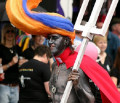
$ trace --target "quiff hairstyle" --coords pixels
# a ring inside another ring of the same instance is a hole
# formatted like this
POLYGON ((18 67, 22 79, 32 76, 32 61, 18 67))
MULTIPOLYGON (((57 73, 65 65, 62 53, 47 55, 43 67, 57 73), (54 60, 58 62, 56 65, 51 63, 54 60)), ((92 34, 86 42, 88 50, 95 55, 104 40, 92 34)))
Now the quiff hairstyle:
POLYGON ((48 59, 49 58, 51 57, 51 52, 49 47, 45 45, 42 45, 38 46, 35 50, 34 56, 35 55, 37 55, 42 57, 45 53, 48 59))

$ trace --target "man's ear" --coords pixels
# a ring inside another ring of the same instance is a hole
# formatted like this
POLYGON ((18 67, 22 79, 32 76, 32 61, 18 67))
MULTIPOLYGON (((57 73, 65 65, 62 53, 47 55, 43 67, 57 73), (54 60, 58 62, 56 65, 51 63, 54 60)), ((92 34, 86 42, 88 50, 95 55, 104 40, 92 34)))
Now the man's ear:
POLYGON ((69 38, 65 38, 64 43, 65 46, 68 46, 70 41, 70 39, 69 38))
POLYGON ((64 45, 68 45, 68 43, 66 39, 64 41, 64 45))

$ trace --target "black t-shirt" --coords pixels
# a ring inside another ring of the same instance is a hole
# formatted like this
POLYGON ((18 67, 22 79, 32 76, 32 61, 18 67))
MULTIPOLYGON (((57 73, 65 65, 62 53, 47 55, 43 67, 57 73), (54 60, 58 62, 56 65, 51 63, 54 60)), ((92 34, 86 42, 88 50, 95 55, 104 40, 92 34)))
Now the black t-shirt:
POLYGON ((39 101, 39 103, 48 103, 48 96, 45 90, 44 83, 45 82, 49 81, 50 77, 50 69, 49 65, 34 59, 32 59, 22 65, 19 69, 20 75, 20 92, 19 101, 20 103, 28 101, 35 101, 33 102, 39 101))
MULTIPOLYGON (((102 64, 100 60, 98 63, 98 64, 102 66, 109 74, 112 68, 113 64, 113 62, 111 56, 110 57, 107 53, 107 56, 106 56, 104 64, 102 64)), ((99 58, 99 57, 98 56, 98 58, 99 58)))
MULTIPOLYGON (((2 65, 8 64, 12 59, 13 57, 17 55, 20 56, 21 54, 21 49, 18 45, 11 47, 13 48, 8 48, 3 45, 0 45, 0 58, 2 58, 2 65)), ((18 63, 10 67, 5 71, 4 70, 5 75, 5 79, 4 80, 0 82, 0 84, 3 83, 5 84, 18 83, 19 79, 18 76, 19 78, 18 64, 18 63)))
POLYGON ((117 84, 118 85, 120 85, 120 71, 117 69, 115 68, 111 70, 110 75, 111 76, 116 77, 118 79, 117 84))
POLYGON ((30 47, 26 49, 22 54, 23 57, 29 60, 33 58, 34 54, 34 50, 30 47))

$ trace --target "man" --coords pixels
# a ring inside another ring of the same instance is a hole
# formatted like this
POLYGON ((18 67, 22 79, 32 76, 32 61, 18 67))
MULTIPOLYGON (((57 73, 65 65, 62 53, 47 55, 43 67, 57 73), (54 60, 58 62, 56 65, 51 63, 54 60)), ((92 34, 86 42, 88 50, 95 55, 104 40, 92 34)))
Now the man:
MULTIPOLYGON (((70 54, 73 54, 74 56, 74 50, 73 50, 71 42, 69 37, 60 35, 58 34, 52 34, 48 36, 49 44, 51 51, 55 57, 55 58, 57 62, 57 63, 54 64, 54 66, 52 74, 50 81, 50 87, 52 95, 53 101, 53 103, 60 103, 63 93, 65 89, 65 88, 68 78, 69 73, 72 71, 71 67, 66 68, 66 64, 61 60, 66 60, 68 59, 70 54)), ((80 75, 80 80, 78 84, 76 85, 75 86, 75 91, 73 87, 71 92, 68 100, 67 103, 94 103, 94 96, 93 96, 88 83, 88 79, 84 73, 81 69, 79 69, 80 75)))
MULTIPOLYGON (((53 103, 60 103, 62 96, 64 92, 67 81, 68 80, 72 80, 74 84, 68 99, 67 103, 94 103, 94 97, 89 86, 88 77, 87 79, 86 75, 97 85, 100 90, 102 99, 102 103, 109 103, 113 102, 115 103, 119 102, 119 98, 118 100, 119 94, 116 88, 107 72, 100 66, 94 61, 90 58, 86 56, 84 56, 79 69, 77 73, 77 71, 73 71, 71 70, 74 64, 77 54, 73 49, 71 46, 72 46, 72 40, 73 40, 71 35, 66 36, 66 34, 64 34, 60 33, 56 34, 52 33, 54 34, 48 34, 47 39, 48 37, 48 43, 53 54, 56 60, 56 62, 53 67, 53 71, 51 76, 50 83, 51 96, 53 100, 53 103), (115 95, 110 95, 108 94, 113 94, 115 95), (105 79, 106 77, 106 81, 105 79), (114 93, 111 93, 112 92, 114 93)), ((74 34, 75 33, 71 34, 74 35, 74 34)))
POLYGON ((106 71, 94 61, 90 58, 86 56, 84 56, 80 66, 80 68, 77 73, 77 71, 72 71, 72 68, 74 64, 77 54, 73 49, 71 46, 72 45, 71 42, 70 37, 66 36, 64 36, 61 34, 49 34, 48 36, 49 44, 51 51, 55 57, 56 61, 56 62, 53 67, 53 70, 50 81, 50 86, 51 96, 53 100, 53 103, 60 103, 61 99, 65 89, 66 84, 68 80, 72 80, 74 84, 68 99, 67 103, 94 103, 94 96, 93 96, 89 86, 88 77, 87 79, 86 75, 97 85, 100 90, 102 99, 102 103, 111 103, 111 101, 115 103, 116 103, 120 100, 116 98, 120 97, 119 96, 119 94, 115 86, 111 80, 111 79, 106 71), (107 95, 111 93, 111 92, 116 93, 113 95, 107 95), (105 79, 106 77, 107 81, 105 79))
POLYGON ((40 46, 35 49, 35 54, 33 58, 33 59, 30 60, 22 65, 21 66, 19 69, 20 75, 20 92, 19 103, 48 103, 48 95, 50 95, 49 86, 50 72, 50 68, 48 64, 47 64, 49 59, 51 55, 51 53, 48 47, 43 45, 40 46))

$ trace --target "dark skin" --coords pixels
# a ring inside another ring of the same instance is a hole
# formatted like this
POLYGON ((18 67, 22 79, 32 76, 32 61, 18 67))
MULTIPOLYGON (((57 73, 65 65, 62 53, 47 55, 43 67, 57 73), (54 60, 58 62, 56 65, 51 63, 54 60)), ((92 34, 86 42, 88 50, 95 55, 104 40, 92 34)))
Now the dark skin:
POLYGON ((71 81, 72 80, 74 86, 78 84, 80 76, 79 72, 77 70, 73 70, 69 75, 68 77, 68 81, 71 81))
MULTIPOLYGON (((52 34, 48 36, 48 41, 49 39, 48 43, 52 53, 53 53, 54 56, 58 56, 59 55, 65 50, 68 45, 70 41, 71 40, 67 40, 67 38, 58 34, 52 34), (69 42, 66 42, 67 41, 69 42)), ((73 85, 77 85, 79 80, 79 76, 80 76, 78 71, 77 70, 73 70, 69 75, 68 80, 72 80, 73 81, 73 85)))
POLYGON ((49 40, 48 43, 52 53, 54 56, 58 56, 59 55, 65 50, 66 46, 65 41, 66 41, 65 37, 62 36, 58 34, 52 34, 48 36, 47 39, 49 40))
MULTIPOLYGON (((53 101, 56 103, 59 103, 62 95, 61 94, 59 91, 60 89, 63 94, 63 89, 66 84, 65 85, 66 80, 72 80, 74 87, 75 90, 71 92, 72 101, 71 99, 70 101, 68 102, 73 103, 73 101, 77 102, 78 103, 78 99, 79 101, 79 103, 94 103, 94 97, 89 86, 88 79, 82 70, 81 69, 77 70, 79 71, 75 70, 69 72, 70 74, 68 75, 68 71, 62 70, 66 68, 65 64, 63 64, 65 63, 61 64, 61 70, 63 71, 59 72, 60 73, 62 73, 67 75, 69 76, 67 77, 64 76, 65 80, 61 77, 59 77, 59 80, 63 82, 63 85, 59 84, 59 82, 55 82, 54 79, 58 78, 55 73, 57 72, 58 73, 58 70, 56 70, 60 67, 57 67, 57 64, 55 69, 54 67, 53 76, 51 76, 51 82, 50 80, 51 85, 50 86, 52 94, 53 101), (55 89, 56 93, 52 91, 53 87, 56 88, 60 88, 56 90, 55 89), (76 97, 77 95, 77 99, 76 97), (77 94, 74 94, 75 93, 77 94)), ((70 38, 66 36, 64 36, 57 34, 52 34, 48 36, 48 43, 51 50, 52 54, 56 57, 63 53, 63 52, 68 46, 71 50, 71 53, 68 55, 72 55, 70 54, 74 53, 71 42, 70 38)), ((69 70, 71 70, 70 68, 69 70)), ((58 74, 60 75, 62 74, 58 74)))

